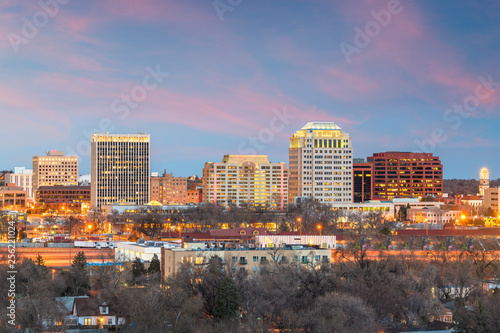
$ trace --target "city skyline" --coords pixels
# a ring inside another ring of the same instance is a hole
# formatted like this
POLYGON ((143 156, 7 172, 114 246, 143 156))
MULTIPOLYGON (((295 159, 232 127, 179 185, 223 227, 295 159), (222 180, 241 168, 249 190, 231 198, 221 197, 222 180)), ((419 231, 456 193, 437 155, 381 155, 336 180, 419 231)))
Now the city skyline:
POLYGON ((60 1, 56 7, 43 7, 38 3, 0 2, 2 79, 0 83, 0 113, 7 123, 2 135, 4 142, 15 137, 11 145, 4 145, 1 169, 12 169, 17 166, 31 167, 31 158, 52 149, 79 156, 79 174, 90 174, 90 138, 92 133, 147 133, 151 135, 151 171, 167 170, 177 176, 201 175, 204 162, 217 162, 222 155, 251 153, 268 155, 272 162, 288 162, 289 139, 297 129, 312 121, 333 121, 352 136, 353 157, 366 158, 374 153, 389 151, 428 152, 440 157, 444 167, 444 178, 478 178, 481 168, 488 167, 491 179, 499 178, 497 149, 500 135, 495 128, 498 118, 500 67, 497 61, 500 48, 495 33, 499 27, 500 5, 492 1, 479 4, 460 1, 435 3, 430 1, 365 1, 355 3, 319 1, 312 5, 306 1, 270 2, 235 1, 234 6, 214 7, 214 3, 153 1, 137 4, 132 1, 79 3, 60 1), (126 100, 125 95, 135 95, 134 100, 126 100))

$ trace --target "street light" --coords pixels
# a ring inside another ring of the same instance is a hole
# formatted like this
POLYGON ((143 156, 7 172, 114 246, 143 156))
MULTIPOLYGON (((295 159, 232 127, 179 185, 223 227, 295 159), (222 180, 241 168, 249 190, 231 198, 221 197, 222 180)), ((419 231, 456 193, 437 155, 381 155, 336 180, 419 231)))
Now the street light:
POLYGON ((425 219, 426 227, 426 236, 428 236, 428 219, 425 219))
POLYGON ((178 225, 177 229, 179 232, 179 238, 183 238, 181 236, 181 232, 182 228, 179 226, 178 225))
POLYGON ((89 236, 88 236, 90 240, 90 232, 92 228, 92 225, 90 224, 88 224, 89 234, 89 236))
POLYGON ((52 269, 52 281, 54 281, 54 275, 56 271, 55 269, 52 269))
POLYGON ((302 244, 301 240, 302 232, 302 226, 301 222, 302 220, 300 216, 299 218, 298 216, 297 221, 299 224, 300 229, 300 233, 299 240, 300 244, 302 244))
POLYGON ((320 237, 320 248, 322 248, 322 227, 319 223, 317 226, 318 231, 319 229, 320 237))

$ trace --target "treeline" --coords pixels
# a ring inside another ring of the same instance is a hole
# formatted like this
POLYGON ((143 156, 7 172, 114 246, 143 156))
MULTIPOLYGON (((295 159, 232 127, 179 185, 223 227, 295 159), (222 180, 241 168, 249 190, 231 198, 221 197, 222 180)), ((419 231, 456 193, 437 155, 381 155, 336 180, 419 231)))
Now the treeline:
POLYGON ((318 225, 324 234, 367 233, 382 231, 387 233, 393 227, 393 223, 385 223, 382 212, 371 212, 364 214, 358 211, 351 212, 331 209, 329 205, 314 201, 302 204, 290 206, 286 212, 257 211, 244 207, 235 207, 229 210, 209 204, 202 205, 185 210, 179 211, 169 215, 157 214, 152 206, 150 213, 142 214, 125 214, 120 217, 117 213, 108 217, 111 218, 122 219, 132 226, 137 235, 142 234, 152 239, 160 236, 162 231, 165 231, 166 226, 171 225, 173 229, 182 228, 182 232, 207 232, 211 229, 217 229, 224 225, 231 229, 242 226, 254 226, 254 222, 265 224, 271 222, 276 223, 278 231, 300 231, 315 234, 319 233, 318 225), (350 223, 343 223, 346 217, 350 223))
MULTIPOLYGON (((451 196, 462 195, 477 195, 479 192, 479 181, 475 179, 443 179, 443 192, 447 193, 451 196)), ((490 187, 496 187, 500 186, 500 179, 490 180, 490 187)))
MULTIPOLYGON (((78 254, 70 270, 56 275, 53 281, 50 271, 39 261, 24 260, 19 266, 17 290, 17 321, 23 329, 31 329, 35 332, 43 331, 42 323, 62 321, 64 314, 54 301, 55 296, 90 294, 98 303, 107 302, 118 316, 127 318, 127 326, 120 330, 126 332, 265 332, 276 330, 295 332, 364 332, 393 331, 429 328, 445 305, 452 309, 457 332, 500 332, 500 302, 498 289, 490 289, 485 281, 499 275, 500 262, 487 242, 476 248, 470 240, 465 239, 460 251, 429 251, 427 258, 417 257, 415 252, 407 251, 397 256, 382 253, 377 259, 368 257, 367 250, 363 245, 363 238, 350 241, 346 249, 338 250, 334 256, 334 263, 310 264, 306 269, 294 262, 281 262, 279 249, 270 250, 267 261, 256 271, 246 271, 230 262, 223 263, 218 257, 211 257, 205 265, 183 264, 177 273, 163 282, 159 277, 158 262, 152 263, 153 269, 147 270, 139 260, 124 266, 122 271, 119 266, 87 267, 82 255, 78 254)), ((4 313, 8 299, 2 298, 0 305, 4 313)), ((52 326, 48 329, 64 331, 65 327, 52 326)), ((8 267, 2 267, 2 277, 6 272, 8 267)), ((0 281, 2 289, 6 288, 5 281, 0 281)))

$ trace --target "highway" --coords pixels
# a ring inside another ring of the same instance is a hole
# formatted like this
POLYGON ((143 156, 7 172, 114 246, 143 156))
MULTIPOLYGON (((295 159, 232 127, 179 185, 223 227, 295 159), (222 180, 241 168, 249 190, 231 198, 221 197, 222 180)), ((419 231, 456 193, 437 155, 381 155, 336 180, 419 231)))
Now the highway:
MULTIPOLYGON (((83 251, 87 258, 87 262, 114 262, 114 250, 108 249, 80 248, 34 248, 16 247, 16 253, 20 256, 17 261, 21 261, 25 258, 30 258, 34 261, 39 253, 43 258, 47 267, 56 267, 61 268, 68 267, 72 262, 74 257, 78 252, 83 251)), ((0 258, 7 253, 7 248, 0 248, 0 258)))

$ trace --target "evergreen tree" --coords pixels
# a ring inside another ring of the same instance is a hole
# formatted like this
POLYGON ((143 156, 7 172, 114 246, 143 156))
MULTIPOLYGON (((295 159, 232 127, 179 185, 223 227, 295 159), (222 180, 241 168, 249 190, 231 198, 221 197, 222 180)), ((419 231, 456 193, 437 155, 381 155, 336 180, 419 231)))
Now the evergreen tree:
POLYGON ((39 253, 36 258, 36 265, 40 266, 45 267, 45 261, 41 255, 39 253))
POLYGON ((62 275, 65 279, 67 288, 66 286, 65 294, 68 295, 75 296, 88 295, 91 289, 90 278, 87 269, 87 260, 85 255, 83 251, 79 251, 75 256, 71 268, 67 271, 63 272, 62 275))
POLYGON ((150 275, 161 272, 161 265, 159 260, 156 254, 155 253, 151 261, 150 265, 148 269, 148 274, 150 275))
POLYGON ((85 269, 87 265, 87 262, 85 254, 82 250, 75 255, 73 262, 72 267, 75 268, 85 269))
POLYGON ((221 283, 219 287, 217 300, 216 305, 214 311, 214 319, 218 322, 223 321, 230 322, 238 321, 240 302, 240 297, 239 292, 235 283, 232 278, 226 277, 221 283))
POLYGON ((133 283, 136 284, 138 283, 142 276, 143 277, 147 272, 147 271, 141 259, 137 257, 136 257, 132 265, 132 273, 133 283))

